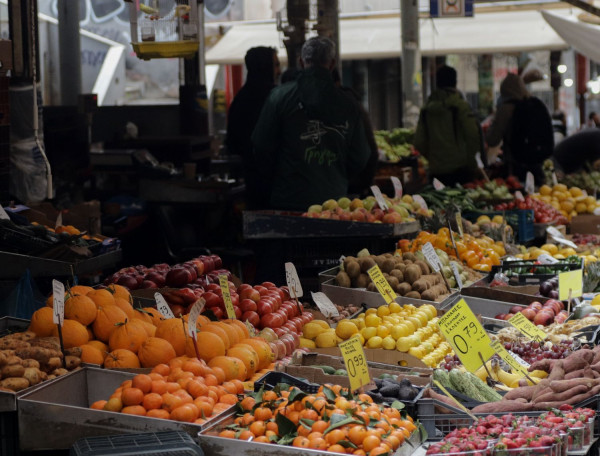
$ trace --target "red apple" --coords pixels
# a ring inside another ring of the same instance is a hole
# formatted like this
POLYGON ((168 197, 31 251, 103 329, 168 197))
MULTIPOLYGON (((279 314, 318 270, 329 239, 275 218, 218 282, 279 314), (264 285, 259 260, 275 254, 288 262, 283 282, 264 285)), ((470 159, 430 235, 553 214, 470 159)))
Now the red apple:
POLYGON ((273 282, 269 282, 267 281, 268 282, 264 282, 260 285, 262 286, 269 289, 274 288, 276 288, 276 286, 273 282))
POLYGON ((185 313, 185 309, 183 306, 176 304, 171 304, 173 305, 169 305, 169 306, 175 317, 179 317, 183 315, 185 313))
POLYGON ((534 318, 533 323, 537 325, 547 326, 547 325, 551 324, 554 320, 554 314, 550 312, 543 310, 542 310, 538 312, 534 318))
POLYGON ((516 314, 523 310, 524 308, 523 306, 515 305, 516 306, 512 306, 510 310, 510 313, 516 314))
POLYGON ((191 282, 191 275, 190 271, 186 268, 182 267, 175 267, 169 271, 166 276, 166 285, 177 288, 182 287, 191 282))
POLYGON ((498 314, 494 317, 495 319, 504 320, 506 316, 506 314, 505 314, 501 313, 503 314, 498 314))
POLYGON ((202 294, 202 298, 204 299, 206 303, 206 307, 209 308, 218 307, 221 303, 222 301, 220 297, 214 293, 209 291, 202 294))
POLYGON ((140 288, 143 289, 151 289, 158 288, 157 284, 156 283, 149 280, 144 280, 141 285, 140 288))
POLYGON ((273 309, 270 303, 264 300, 262 300, 258 302, 257 307, 257 313, 261 316, 269 314, 273 312, 273 309))
POLYGON ((131 290, 134 290, 138 288, 141 283, 138 283, 138 281, 136 277, 132 275, 121 275, 116 282, 116 283, 125 287, 131 290))
POLYGON ((260 316, 254 311, 247 311, 242 314, 242 315, 240 319, 245 322, 245 321, 249 321, 254 327, 258 327, 260 323, 260 316))
POLYGON ((212 307, 210 310, 212 311, 216 318, 220 320, 224 318, 225 314, 224 310, 219 307, 212 307))
POLYGON ((529 307, 530 307, 537 311, 541 310, 542 308, 542 304, 540 302, 536 301, 535 301, 531 303, 530 302, 529 307))
POLYGON ((158 287, 163 287, 165 284, 165 275, 160 273, 156 271, 152 271, 145 275, 144 279, 150 281, 154 282, 158 287))
POLYGON ((243 313, 240 307, 238 306, 234 306, 234 311, 236 318, 236 319, 240 320, 243 314, 243 313))
POLYGON ((522 310, 521 311, 521 312, 528 320, 533 321, 534 318, 536 314, 536 312, 534 309, 530 308, 526 308, 522 310))
POLYGON ((240 303, 240 306, 243 312, 253 311, 256 312, 257 310, 257 306, 256 302, 250 299, 242 299, 240 303))
POLYGON ((218 255, 212 254, 214 255, 210 255, 210 257, 213 261, 214 267, 216 269, 221 269, 222 267, 222 260, 218 255))
POLYGON ((260 292, 252 288, 247 289, 247 288, 242 289, 239 294, 241 300, 246 299, 250 299, 256 302, 260 301, 261 297, 260 292))

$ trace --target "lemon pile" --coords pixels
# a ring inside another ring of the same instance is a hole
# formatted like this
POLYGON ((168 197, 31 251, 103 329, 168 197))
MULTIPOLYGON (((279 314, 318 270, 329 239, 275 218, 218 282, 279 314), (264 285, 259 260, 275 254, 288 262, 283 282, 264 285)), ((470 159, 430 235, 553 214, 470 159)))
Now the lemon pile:
POLYGON ((554 244, 547 243, 539 247, 530 247, 522 253, 514 255, 517 258, 525 260, 535 260, 542 254, 547 254, 558 260, 563 260, 572 255, 576 255, 583 259, 586 265, 591 262, 597 262, 600 254, 600 249, 597 249, 592 252, 590 249, 583 251, 577 251, 570 247, 560 247, 554 244))
POLYGON ((552 187, 545 185, 540 186, 539 193, 534 193, 532 197, 543 201, 551 205, 561 212, 565 216, 570 220, 575 215, 588 213, 593 213, 596 208, 600 206, 593 196, 588 196, 583 190, 578 187, 573 187, 569 188, 563 184, 556 184, 552 187))
POLYGON ((451 347, 443 338, 439 332, 437 310, 433 305, 427 304, 417 308, 410 304, 403 306, 394 302, 390 304, 370 309, 351 320, 346 319, 340 321, 335 329, 329 327, 325 321, 315 320, 303 326, 303 334, 300 340, 300 347, 319 348, 335 347, 341 342, 350 338, 356 336, 366 348, 377 349, 396 350, 407 353, 420 359, 428 366, 434 367, 451 351, 451 347))

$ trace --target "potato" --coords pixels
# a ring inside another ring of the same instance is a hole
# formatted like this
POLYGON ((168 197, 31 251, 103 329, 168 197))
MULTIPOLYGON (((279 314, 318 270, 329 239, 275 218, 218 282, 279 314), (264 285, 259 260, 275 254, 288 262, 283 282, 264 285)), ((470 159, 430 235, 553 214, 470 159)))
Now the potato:
POLYGON ((421 298, 421 296, 419 292, 415 291, 411 291, 404 295, 404 296, 408 298, 419 299, 421 298))
POLYGON ((31 368, 26 368, 22 377, 28 380, 31 386, 35 385, 41 382, 42 380, 42 376, 40 371, 38 368, 30 367, 31 368))
POLYGON ((20 364, 15 364, 11 365, 8 365, 4 366, 0 372, 1 372, 2 376, 2 378, 17 377, 22 377, 25 371, 25 368, 20 364))
POLYGON ((79 347, 73 347, 65 350, 65 355, 70 356, 74 356, 80 358, 82 354, 82 349, 79 347))
POLYGON ((48 363, 48 360, 54 357, 62 358, 62 352, 53 350, 43 347, 35 346, 15 351, 17 355, 24 359, 34 359, 40 362, 41 365, 48 363))
POLYGON ((0 381, 0 387, 9 389, 16 392, 24 389, 30 386, 28 380, 24 378, 18 378, 7 378, 0 381))
POLYGON ((3 339, 1 340, 0 341, 0 349, 11 349, 15 350, 29 347, 30 345, 29 343, 18 339, 3 339))
POLYGON ((65 361, 66 369, 71 370, 77 367, 81 364, 81 360, 79 357, 73 356, 66 356, 65 361))
POLYGON ((62 361, 59 357, 54 357, 49 359, 47 363, 44 364, 46 365, 42 365, 43 369, 47 372, 53 372, 54 370, 62 367, 62 361))
POLYGON ((346 272, 342 271, 340 271, 336 276, 336 282, 339 286, 349 288, 351 285, 351 280, 349 276, 346 272))
POLYGON ((5 352, 0 352, 0 366, 2 366, 6 364, 9 356, 4 353, 5 352))
POLYGON ((14 356, 9 356, 6 361, 6 365, 22 365, 23 359, 18 356, 16 356, 12 355, 14 356))
POLYGON ((47 337, 35 339, 31 341, 31 345, 50 349, 60 351, 60 343, 58 337, 47 337))
POLYGON ((52 373, 53 375, 58 376, 64 375, 68 373, 68 370, 63 368, 57 368, 59 369, 55 369, 52 373))

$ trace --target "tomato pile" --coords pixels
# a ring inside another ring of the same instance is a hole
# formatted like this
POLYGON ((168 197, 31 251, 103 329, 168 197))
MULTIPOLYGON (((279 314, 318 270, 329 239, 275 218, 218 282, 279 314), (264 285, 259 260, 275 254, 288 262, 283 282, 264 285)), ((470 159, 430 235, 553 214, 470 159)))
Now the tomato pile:
POLYGON ((529 209, 534 210, 534 221, 537 223, 549 223, 554 222, 558 224, 566 225, 568 222, 567 218, 558 210, 549 204, 539 200, 527 196, 522 200, 515 200, 508 203, 503 203, 495 206, 495 210, 529 209))
POLYGON ((355 396, 339 385, 322 385, 316 394, 308 394, 295 387, 285 390, 279 384, 273 391, 261 391, 245 397, 239 404, 240 411, 232 423, 220 429, 218 437, 246 440, 263 443, 273 443, 345 454, 368 456, 390 454, 402 445, 416 428, 410 416, 403 417, 398 409, 374 404, 370 396, 363 394, 355 396))

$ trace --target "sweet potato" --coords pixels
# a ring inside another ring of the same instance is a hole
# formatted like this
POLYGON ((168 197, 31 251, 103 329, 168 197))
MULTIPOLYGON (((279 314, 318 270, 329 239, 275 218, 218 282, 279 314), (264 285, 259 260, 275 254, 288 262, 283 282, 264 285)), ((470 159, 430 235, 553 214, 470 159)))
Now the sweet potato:
POLYGON ((513 400, 524 399, 530 402, 537 387, 537 386, 526 386, 515 388, 504 395, 503 400, 513 400))
POLYGON ((14 364, 12 365, 6 365, 2 368, 0 372, 3 378, 18 377, 22 377, 25 371, 25 369, 22 365, 18 364, 14 364))
MULTIPOLYGON (((432 389, 428 388, 424 391, 423 396, 428 398, 435 399, 439 401, 455 408, 459 406, 456 401, 444 395, 439 394, 432 389)), ((442 409, 442 413, 455 413, 447 409, 442 409)))
POLYGON ((549 387, 549 383, 551 382, 547 379, 542 379, 537 385, 537 387, 533 394, 532 399, 533 400, 534 400, 541 395, 552 390, 549 387))
POLYGON ((80 365, 82 360, 78 357, 74 356, 66 356, 65 361, 66 369, 70 370, 74 369, 80 365))
POLYGON ((26 388, 29 387, 29 383, 27 379, 23 378, 19 378, 15 377, 16 378, 7 378, 0 381, 0 387, 9 389, 13 391, 17 392, 26 388))
POLYGON ((533 410, 533 404, 529 403, 525 403, 517 400, 500 400, 502 401, 486 403, 479 405, 472 409, 472 413, 497 413, 520 412, 528 411, 533 410))
POLYGON ((30 342, 32 346, 36 346, 46 348, 53 350, 60 351, 60 343, 58 338, 54 337, 47 337, 35 339, 30 342))
POLYGON ((555 380, 550 382, 550 388, 556 393, 560 393, 571 390, 575 387, 580 385, 584 385, 588 389, 590 389, 599 383, 589 378, 577 378, 579 379, 565 380, 555 380))
POLYGON ((547 378, 550 381, 556 380, 560 380, 564 379, 565 373, 566 373, 563 365, 563 361, 562 359, 557 361, 554 365, 552 370, 547 378))
POLYGON ((40 371, 38 368, 30 367, 26 368, 22 378, 24 378, 28 380, 31 386, 35 385, 41 382, 42 380, 42 376, 40 371))
POLYGON ((554 392, 550 387, 549 391, 542 395, 537 396, 536 398, 532 400, 533 403, 553 401, 561 401, 566 402, 571 398, 576 395, 583 394, 587 392, 591 389, 588 385, 579 384, 574 386, 568 390, 558 393, 554 392))
POLYGON ((0 342, 0 349, 11 349, 15 350, 25 348, 30 346, 31 345, 27 342, 19 339, 1 339, 0 342))
POLYGON ((585 369, 586 371, 587 367, 584 369, 580 369, 569 373, 564 375, 564 380, 576 379, 584 377, 585 369))
POLYGON ((584 368, 593 361, 595 354, 592 350, 588 349, 581 349, 572 353, 566 358, 562 360, 561 359, 565 373, 567 373, 584 368))
POLYGON ((550 373, 556 360, 550 359, 544 359, 542 360, 534 362, 529 368, 528 367, 529 372, 533 372, 535 370, 541 370, 550 373))

